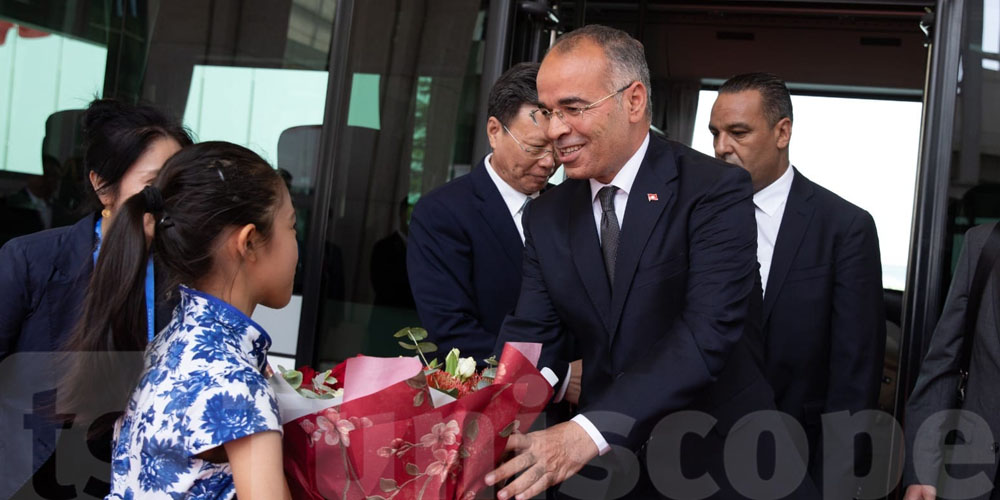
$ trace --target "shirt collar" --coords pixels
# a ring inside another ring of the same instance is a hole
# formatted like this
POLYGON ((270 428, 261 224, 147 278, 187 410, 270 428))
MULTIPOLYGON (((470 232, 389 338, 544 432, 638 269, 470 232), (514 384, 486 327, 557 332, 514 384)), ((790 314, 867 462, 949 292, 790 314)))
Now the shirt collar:
POLYGON ((261 326, 229 303, 204 292, 181 285, 178 287, 181 298, 180 305, 185 317, 195 318, 201 324, 208 322, 215 322, 222 326, 222 331, 233 340, 239 344, 241 348, 262 371, 267 364, 267 353, 272 343, 270 336, 261 326))
POLYGON ((592 193, 592 202, 595 200, 600 189, 608 185, 613 185, 622 191, 627 195, 629 194, 649 144, 650 138, 649 132, 647 133, 644 140, 636 152, 635 152, 618 172, 610 184, 604 184, 592 178, 589 180, 592 193))
POLYGON ((785 173, 769 185, 754 194, 753 199, 755 206, 770 217, 774 216, 775 212, 783 206, 789 195, 794 173, 794 169, 790 164, 785 173))
POLYGON ((487 172, 500 193, 512 216, 517 215, 521 210, 527 198, 536 198, 539 194, 538 192, 527 195, 515 189, 502 179, 492 166, 491 160, 494 153, 490 153, 484 160, 487 172))

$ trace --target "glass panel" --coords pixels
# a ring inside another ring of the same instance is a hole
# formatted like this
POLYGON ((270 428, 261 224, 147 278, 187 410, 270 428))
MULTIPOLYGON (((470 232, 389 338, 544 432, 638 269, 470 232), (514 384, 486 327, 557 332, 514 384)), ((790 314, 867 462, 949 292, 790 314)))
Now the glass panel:
POLYGON ((421 195, 466 172, 480 159, 471 157, 476 106, 481 76, 486 3, 463 0, 433 0, 422 2, 394 2, 386 0, 355 2, 349 61, 352 85, 337 96, 348 106, 347 124, 339 138, 326 246, 325 299, 321 307, 315 346, 315 363, 324 368, 358 352, 386 356, 406 354, 391 335, 401 328, 421 325, 414 308, 406 271, 405 252, 409 211, 421 195), (377 92, 374 103, 370 94, 373 87, 377 92))
MULTIPOLYGON (((917 158, 919 151, 921 102, 792 95, 795 123, 789 152, 791 163, 808 178, 871 213, 875 221, 879 236, 884 288, 901 291, 904 287, 910 237, 917 158)), ((717 91, 700 91, 692 147, 713 157, 712 136, 708 133, 709 116, 717 95, 717 91)))
MULTIPOLYGON (((996 102, 1000 102, 1000 0, 967 1, 959 77, 959 91, 955 97, 956 112, 948 203, 949 219, 948 231, 950 256, 946 262, 949 273, 953 272, 964 238, 964 233, 968 228, 1000 219, 1000 115, 992 111, 996 102)), ((943 286, 949 285, 946 279, 943 286)))

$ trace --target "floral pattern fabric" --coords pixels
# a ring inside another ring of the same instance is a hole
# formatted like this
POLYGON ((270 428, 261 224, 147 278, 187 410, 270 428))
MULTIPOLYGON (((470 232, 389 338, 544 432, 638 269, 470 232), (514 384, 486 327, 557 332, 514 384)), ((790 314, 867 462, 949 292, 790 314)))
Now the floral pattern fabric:
POLYGON ((112 462, 112 489, 108 499, 230 499, 235 497, 235 486, 229 463, 209 463, 195 456, 230 441, 265 431, 281 431, 278 408, 274 395, 263 373, 271 339, 261 327, 232 306, 212 296, 180 286, 181 299, 171 322, 146 348, 144 370, 128 403, 127 411, 116 423, 112 462))

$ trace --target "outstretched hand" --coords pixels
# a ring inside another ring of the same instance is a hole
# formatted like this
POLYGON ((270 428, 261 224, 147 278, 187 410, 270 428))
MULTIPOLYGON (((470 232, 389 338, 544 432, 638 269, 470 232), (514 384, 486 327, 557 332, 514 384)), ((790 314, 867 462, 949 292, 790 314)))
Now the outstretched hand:
POLYGON ((565 480, 580 470, 585 464, 598 455, 598 448, 591 438, 579 424, 569 421, 554 426, 547 429, 526 434, 514 434, 509 437, 506 450, 517 452, 515 456, 487 475, 484 479, 488 485, 497 484, 523 471, 519 477, 498 492, 497 499, 504 500, 514 497, 518 500, 530 498, 565 480))

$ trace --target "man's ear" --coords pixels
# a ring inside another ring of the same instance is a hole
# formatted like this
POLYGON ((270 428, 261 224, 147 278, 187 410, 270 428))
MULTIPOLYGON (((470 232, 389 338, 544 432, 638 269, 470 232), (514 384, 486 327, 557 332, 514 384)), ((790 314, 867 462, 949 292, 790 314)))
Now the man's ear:
POLYGON ((637 81, 624 91, 623 99, 628 103, 627 111, 630 123, 638 123, 646 120, 647 96, 647 89, 641 81, 637 81))
POLYGON ((487 123, 487 129, 488 139, 492 150, 496 150, 500 135, 504 133, 502 124, 495 116, 490 116, 487 123))
POLYGON ((239 229, 235 234, 235 238, 236 250, 241 257, 253 261, 256 259, 256 250, 259 245, 259 235, 254 224, 247 224, 239 229))
POLYGON ((792 132, 792 123, 790 118, 786 117, 780 120, 775 126, 777 142, 776 144, 779 149, 786 149, 789 145, 792 132))

